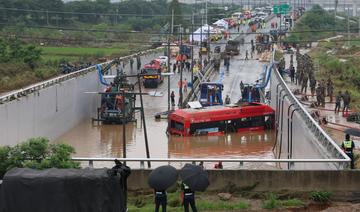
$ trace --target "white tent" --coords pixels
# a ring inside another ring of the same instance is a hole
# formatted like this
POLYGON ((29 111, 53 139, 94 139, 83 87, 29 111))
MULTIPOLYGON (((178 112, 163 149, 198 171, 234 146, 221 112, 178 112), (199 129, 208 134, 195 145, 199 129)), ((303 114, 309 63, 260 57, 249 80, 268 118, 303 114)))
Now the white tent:
POLYGON ((223 28, 227 30, 229 26, 228 27, 228 22, 223 19, 221 19, 217 21, 212 24, 220 28, 223 28))
POLYGON ((190 43, 191 41, 198 42, 207 40, 208 36, 208 32, 213 34, 214 28, 208 25, 205 25, 199 28, 194 32, 193 33, 193 38, 191 34, 190 36, 190 43))

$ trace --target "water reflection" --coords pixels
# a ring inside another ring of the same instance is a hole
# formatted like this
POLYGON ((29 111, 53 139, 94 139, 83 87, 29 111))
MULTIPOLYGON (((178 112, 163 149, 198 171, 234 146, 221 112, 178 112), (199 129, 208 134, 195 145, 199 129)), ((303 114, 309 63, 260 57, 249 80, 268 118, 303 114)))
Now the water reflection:
POLYGON ((258 131, 260 132, 236 133, 221 136, 207 136, 185 137, 171 136, 168 145, 169 157, 204 157, 221 158, 219 157, 228 158, 248 158, 252 157, 261 158, 273 158, 272 150, 274 139, 274 132, 270 131, 258 131))

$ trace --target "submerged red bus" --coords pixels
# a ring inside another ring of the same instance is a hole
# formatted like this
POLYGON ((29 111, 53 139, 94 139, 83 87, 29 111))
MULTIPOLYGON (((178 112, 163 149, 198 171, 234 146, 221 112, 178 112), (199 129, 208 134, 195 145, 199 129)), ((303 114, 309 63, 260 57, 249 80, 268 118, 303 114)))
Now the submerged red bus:
POLYGON ((170 114, 168 120, 168 131, 170 134, 183 136, 202 135, 219 135, 232 132, 237 132, 261 130, 270 129, 274 129, 274 117, 275 111, 270 106, 260 103, 244 103, 244 104, 233 106, 215 106, 198 109, 179 109, 170 114))

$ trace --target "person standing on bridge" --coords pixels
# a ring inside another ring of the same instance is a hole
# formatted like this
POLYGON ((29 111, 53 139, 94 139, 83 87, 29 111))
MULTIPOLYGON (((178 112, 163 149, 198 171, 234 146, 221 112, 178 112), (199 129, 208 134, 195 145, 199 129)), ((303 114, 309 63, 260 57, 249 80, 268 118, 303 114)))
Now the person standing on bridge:
POLYGON ((137 61, 137 70, 139 71, 141 67, 141 60, 140 55, 137 55, 136 59, 137 61))
POLYGON ((332 80, 329 78, 327 84, 327 95, 328 95, 330 99, 330 103, 334 102, 333 101, 333 91, 334 89, 332 80))
POLYGON ((229 95, 226 95, 225 102, 226 105, 229 105, 231 102, 229 95))
POLYGON ((224 59, 224 66, 226 67, 226 71, 229 71, 230 62, 230 58, 229 55, 226 55, 224 59))
POLYGON ((291 82, 294 83, 295 81, 295 69, 293 65, 290 65, 290 74, 291 82))
POLYGON ((339 91, 337 97, 336 95, 335 104, 335 113, 339 113, 341 105, 342 96, 342 92, 340 91, 339 91))
POLYGON ((187 91, 188 83, 186 77, 185 80, 184 79, 183 84, 184 92, 187 93, 187 91))
POLYGON ((348 113, 350 103, 351 99, 350 94, 348 90, 346 90, 343 96, 343 103, 344 101, 343 110, 343 116, 345 112, 348 113))
POLYGON ((176 69, 177 67, 176 63, 173 63, 173 72, 176 73, 176 69))
POLYGON ((351 160, 351 169, 354 169, 354 165, 353 150, 355 147, 355 146, 354 142, 350 139, 350 135, 348 134, 346 134, 345 139, 342 144, 342 148, 346 154, 351 160))
POLYGON ((134 60, 132 56, 130 59, 130 68, 132 72, 133 70, 133 68, 134 60))
POLYGON ((174 91, 172 91, 170 96, 171 98, 171 103, 174 108, 175 105, 175 95, 174 91))

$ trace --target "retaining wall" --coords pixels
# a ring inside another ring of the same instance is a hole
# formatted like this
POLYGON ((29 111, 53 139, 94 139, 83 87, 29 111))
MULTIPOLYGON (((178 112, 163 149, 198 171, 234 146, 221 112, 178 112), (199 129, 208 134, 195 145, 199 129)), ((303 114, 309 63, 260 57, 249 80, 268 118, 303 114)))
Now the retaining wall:
MULTIPOLYGON (((206 191, 225 191, 229 186, 234 189, 248 189, 253 187, 252 191, 265 192, 275 192, 287 190, 291 190, 293 192, 324 191, 339 192, 357 192, 360 187, 360 171, 353 170, 337 171, 336 170, 332 171, 299 170, 295 171, 291 170, 207 170, 209 175, 210 185, 206 191)), ((150 189, 147 183, 148 176, 152 170, 133 170, 128 180, 128 190, 142 190, 150 189)))
MULTIPOLYGON (((0 146, 5 145, 15 145, 27 139, 34 137, 46 137, 52 140, 57 138, 78 124, 85 119, 90 119, 96 116, 96 109, 100 103, 100 96, 96 94, 86 94, 85 92, 100 91, 104 88, 99 82, 98 75, 94 67, 92 71, 84 74, 39 90, 28 94, 25 96, 0 104, 0 146)), ((149 62, 156 57, 162 54, 162 50, 155 50, 146 55, 141 56, 142 65, 149 62)), ((128 63, 124 70, 130 74, 130 66, 128 63)), ((138 73, 134 69, 131 73, 138 73)), ((133 67, 136 68, 136 60, 133 67)))

